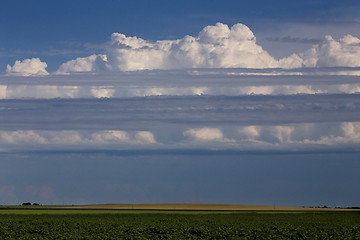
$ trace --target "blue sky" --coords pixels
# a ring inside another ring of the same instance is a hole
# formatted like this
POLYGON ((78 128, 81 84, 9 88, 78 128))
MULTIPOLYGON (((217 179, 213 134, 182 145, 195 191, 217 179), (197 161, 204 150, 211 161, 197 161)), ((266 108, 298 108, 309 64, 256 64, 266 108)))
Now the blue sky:
POLYGON ((224 0, 189 1, 149 0, 118 1, 114 0, 32 1, 2 1, 0 11, 0 27, 3 32, 0 38, 0 204, 16 204, 29 201, 44 204, 126 203, 192 202, 312 206, 359 206, 360 194, 356 189, 360 180, 359 170, 360 142, 360 32, 360 1, 306 0, 302 1, 224 0))
POLYGON ((179 39, 186 35, 196 35, 203 27, 221 22, 231 25, 238 23, 246 24, 254 31, 259 43, 274 56, 281 57, 304 50, 321 39, 326 33, 338 38, 348 33, 359 37, 359 19, 358 14, 360 7, 359 2, 354 0, 336 1, 314 1, 310 0, 302 1, 269 1, 261 0, 243 1, 227 0, 185 1, 145 0, 123 1, 110 0, 106 1, 93 0, 87 1, 82 0, 70 1, 33 1, 16 0, 12 1, 3 1, 0 11, 0 26, 3 32, 0 42, 0 63, 4 72, 6 64, 12 64, 16 60, 21 60, 26 58, 39 57, 48 64, 50 70, 55 71, 61 63, 79 56, 87 56, 93 53, 99 53, 103 51, 99 46, 108 40, 113 32, 120 32, 130 36, 137 36, 148 40, 171 39, 179 39))

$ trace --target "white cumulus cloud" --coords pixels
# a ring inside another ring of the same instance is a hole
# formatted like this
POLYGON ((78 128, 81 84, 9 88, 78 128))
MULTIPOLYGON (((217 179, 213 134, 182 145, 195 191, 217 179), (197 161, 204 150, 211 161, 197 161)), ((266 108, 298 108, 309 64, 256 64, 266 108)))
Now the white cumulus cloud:
POLYGON ((291 56, 278 60, 273 57, 264 50, 261 46, 257 44, 255 35, 247 26, 239 23, 230 27, 222 22, 215 25, 206 27, 196 36, 186 36, 177 40, 168 40, 150 41, 134 36, 127 36, 121 33, 113 33, 109 42, 105 50, 106 55, 94 55, 69 61, 61 65, 57 73, 61 74, 75 72, 89 72, 105 70, 120 71, 130 71, 156 69, 210 68, 283 68, 288 69, 306 67, 331 67, 335 66, 356 67, 360 66, 359 58, 360 52, 360 39, 351 35, 347 35, 337 41, 330 36, 326 36, 323 42, 300 54, 292 54, 291 56))
POLYGON ((5 85, 0 85, 0 99, 6 99, 7 93, 6 95, 7 91, 7 86, 5 85))
POLYGON ((204 142, 211 141, 225 141, 223 133, 220 128, 209 128, 205 127, 203 128, 197 128, 189 129, 184 132, 184 136, 196 141, 206 141, 204 142))
POLYGON ((131 132, 119 130, 107 130, 90 132, 84 131, 67 130, 55 131, 33 130, 1 131, 0 132, 0 144, 9 145, 21 145, 22 147, 35 145, 49 145, 66 146, 70 145, 81 146, 98 146, 120 144, 141 145, 156 144, 157 142, 153 133, 148 131, 139 131, 131 132))
POLYGON ((278 62, 272 57, 260 46, 256 43, 256 39, 252 31, 246 26, 242 24, 236 24, 230 28, 227 24, 220 23, 215 24, 217 25, 205 27, 197 36, 185 36, 184 38, 176 40, 161 40, 153 42, 136 37, 130 37, 120 33, 113 33, 110 41, 106 50, 106 55, 94 55, 84 58, 78 58, 62 64, 56 73, 85 72, 96 71, 105 67, 109 70, 120 71, 129 71, 151 69, 171 69, 194 68, 269 68, 278 67, 278 62))
POLYGON ((113 88, 109 87, 92 87, 90 91, 91 95, 96 98, 111 98, 113 95, 115 91, 113 88))
MULTIPOLYGON (((110 39, 104 46, 102 54, 94 54, 87 57, 80 57, 63 63, 54 74, 65 74, 85 72, 124 71, 163 69, 213 68, 255 68, 260 69, 277 68, 290 69, 308 67, 360 67, 360 40, 357 36, 347 35, 337 40, 330 36, 325 36, 324 40, 303 53, 294 54, 282 59, 275 59, 257 43, 255 35, 246 25, 239 23, 230 27, 221 23, 205 27, 195 36, 188 36, 175 40, 164 40, 152 41, 133 36, 127 36, 122 33, 113 33, 110 39)), ((14 66, 8 65, 6 71, 8 75, 34 76, 49 74, 46 70, 47 65, 38 58, 33 58, 15 62, 14 66)), ((359 73, 350 72, 354 75, 359 73)))
POLYGON ((294 127, 290 126, 275 126, 274 128, 273 126, 272 132, 273 136, 277 139, 279 143, 286 143, 291 141, 292 139, 292 134, 294 131, 294 127))
POLYGON ((251 140, 253 140, 259 137, 261 134, 259 127, 253 125, 251 126, 246 126, 240 129, 240 132, 241 136, 244 135, 243 138, 251 140))
POLYGON ((154 136, 152 132, 146 131, 137 131, 135 135, 135 140, 137 143, 146 144, 152 144, 156 143, 155 137, 154 136))
POLYGON ((44 76, 50 74, 46 71, 47 65, 44 61, 43 63, 39 58, 34 58, 30 59, 26 59, 22 61, 16 60, 13 66, 7 65, 6 70, 6 74, 8 75, 21 76, 44 76))
POLYGON ((336 40, 330 36, 325 36, 324 40, 319 44, 313 46, 312 48, 305 52, 300 54, 294 54, 289 57, 280 60, 280 66, 286 68, 314 67, 360 67, 360 39, 354 36, 347 35, 340 39, 336 40))
POLYGON ((238 142, 252 142, 254 145, 264 143, 276 146, 296 145, 299 146, 322 145, 324 146, 329 145, 337 145, 341 144, 346 145, 356 144, 360 143, 360 122, 341 122, 339 123, 304 123, 289 125, 259 126, 244 126, 239 129, 239 137, 238 142))
POLYGON ((19 131, 0 131, 0 143, 9 144, 44 144, 48 143, 48 140, 43 136, 37 132, 35 131, 29 130, 25 131, 21 130, 17 130, 19 131))
POLYGON ((95 143, 105 143, 109 142, 111 143, 122 142, 126 143, 129 142, 129 138, 130 139, 127 132, 123 131, 116 130, 112 130, 110 131, 102 131, 96 132, 91 135, 90 142, 95 143))
POLYGON ((93 72, 102 71, 106 69, 107 58, 106 55, 95 55, 95 54, 88 57, 80 57, 62 64, 56 72, 56 74, 66 74, 80 72, 93 72))
POLYGON ((341 124, 341 128, 344 136, 350 139, 355 142, 360 142, 360 123, 356 122, 346 122, 341 124))

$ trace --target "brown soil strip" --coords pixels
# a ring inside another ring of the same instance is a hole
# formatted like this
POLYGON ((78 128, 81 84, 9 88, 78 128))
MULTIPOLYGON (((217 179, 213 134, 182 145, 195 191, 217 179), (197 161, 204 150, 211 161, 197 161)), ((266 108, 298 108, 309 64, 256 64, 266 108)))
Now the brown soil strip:
POLYGON ((349 211, 353 209, 329 208, 314 208, 298 207, 276 206, 266 206, 248 205, 226 204, 100 204, 96 205, 80 205, 68 207, 65 208, 78 209, 98 209, 121 210, 182 210, 205 211, 349 211))

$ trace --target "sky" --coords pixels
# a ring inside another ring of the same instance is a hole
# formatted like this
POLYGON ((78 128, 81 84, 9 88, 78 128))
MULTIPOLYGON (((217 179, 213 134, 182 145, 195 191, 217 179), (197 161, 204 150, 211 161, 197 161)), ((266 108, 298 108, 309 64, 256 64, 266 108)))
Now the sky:
POLYGON ((172 1, 158 0, 109 1, 87 0, 48 2, 50 1, 3 1, 0 11, 0 26, 3 31, 0 41, 0 205, 15 205, 28 201, 46 204, 139 203, 217 203, 301 206, 360 206, 360 194, 355 190, 360 180, 358 173, 360 150, 360 20, 358 15, 360 5, 358 1, 307 0, 303 1, 227 0, 172 1))
POLYGON ((276 58, 283 57, 306 50, 323 39, 325 35, 331 35, 336 39, 348 34, 359 37, 360 33, 358 11, 360 4, 357 0, 336 1, 332 0, 277 1, 251 0, 238 1, 234 0, 207 0, 193 1, 139 0, 129 1, 109 0, 105 1, 95 0, 88 0, 64 1, 58 2, 42 0, 35 1, 13 0, 3 0, 0 12, 0 26, 3 32, 0 42, 0 68, 4 73, 7 64, 13 65, 16 60, 37 57, 48 63, 48 67, 51 72, 55 71, 62 63, 77 57, 83 57, 104 52, 102 44, 109 41, 112 33, 117 32, 130 36, 136 36, 148 40, 158 40, 179 39, 187 35, 195 36, 205 27, 220 22, 230 25, 242 23, 248 26, 255 34, 259 43, 267 51, 276 58))

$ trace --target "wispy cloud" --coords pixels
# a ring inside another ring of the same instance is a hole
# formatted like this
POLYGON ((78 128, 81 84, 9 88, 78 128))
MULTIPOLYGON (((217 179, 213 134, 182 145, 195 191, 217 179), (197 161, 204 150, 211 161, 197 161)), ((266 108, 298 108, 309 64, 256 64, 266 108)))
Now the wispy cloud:
POLYGON ((320 38, 304 38, 288 36, 284 36, 282 37, 270 37, 266 38, 266 40, 276 42, 297 43, 312 44, 318 44, 323 40, 320 38))

